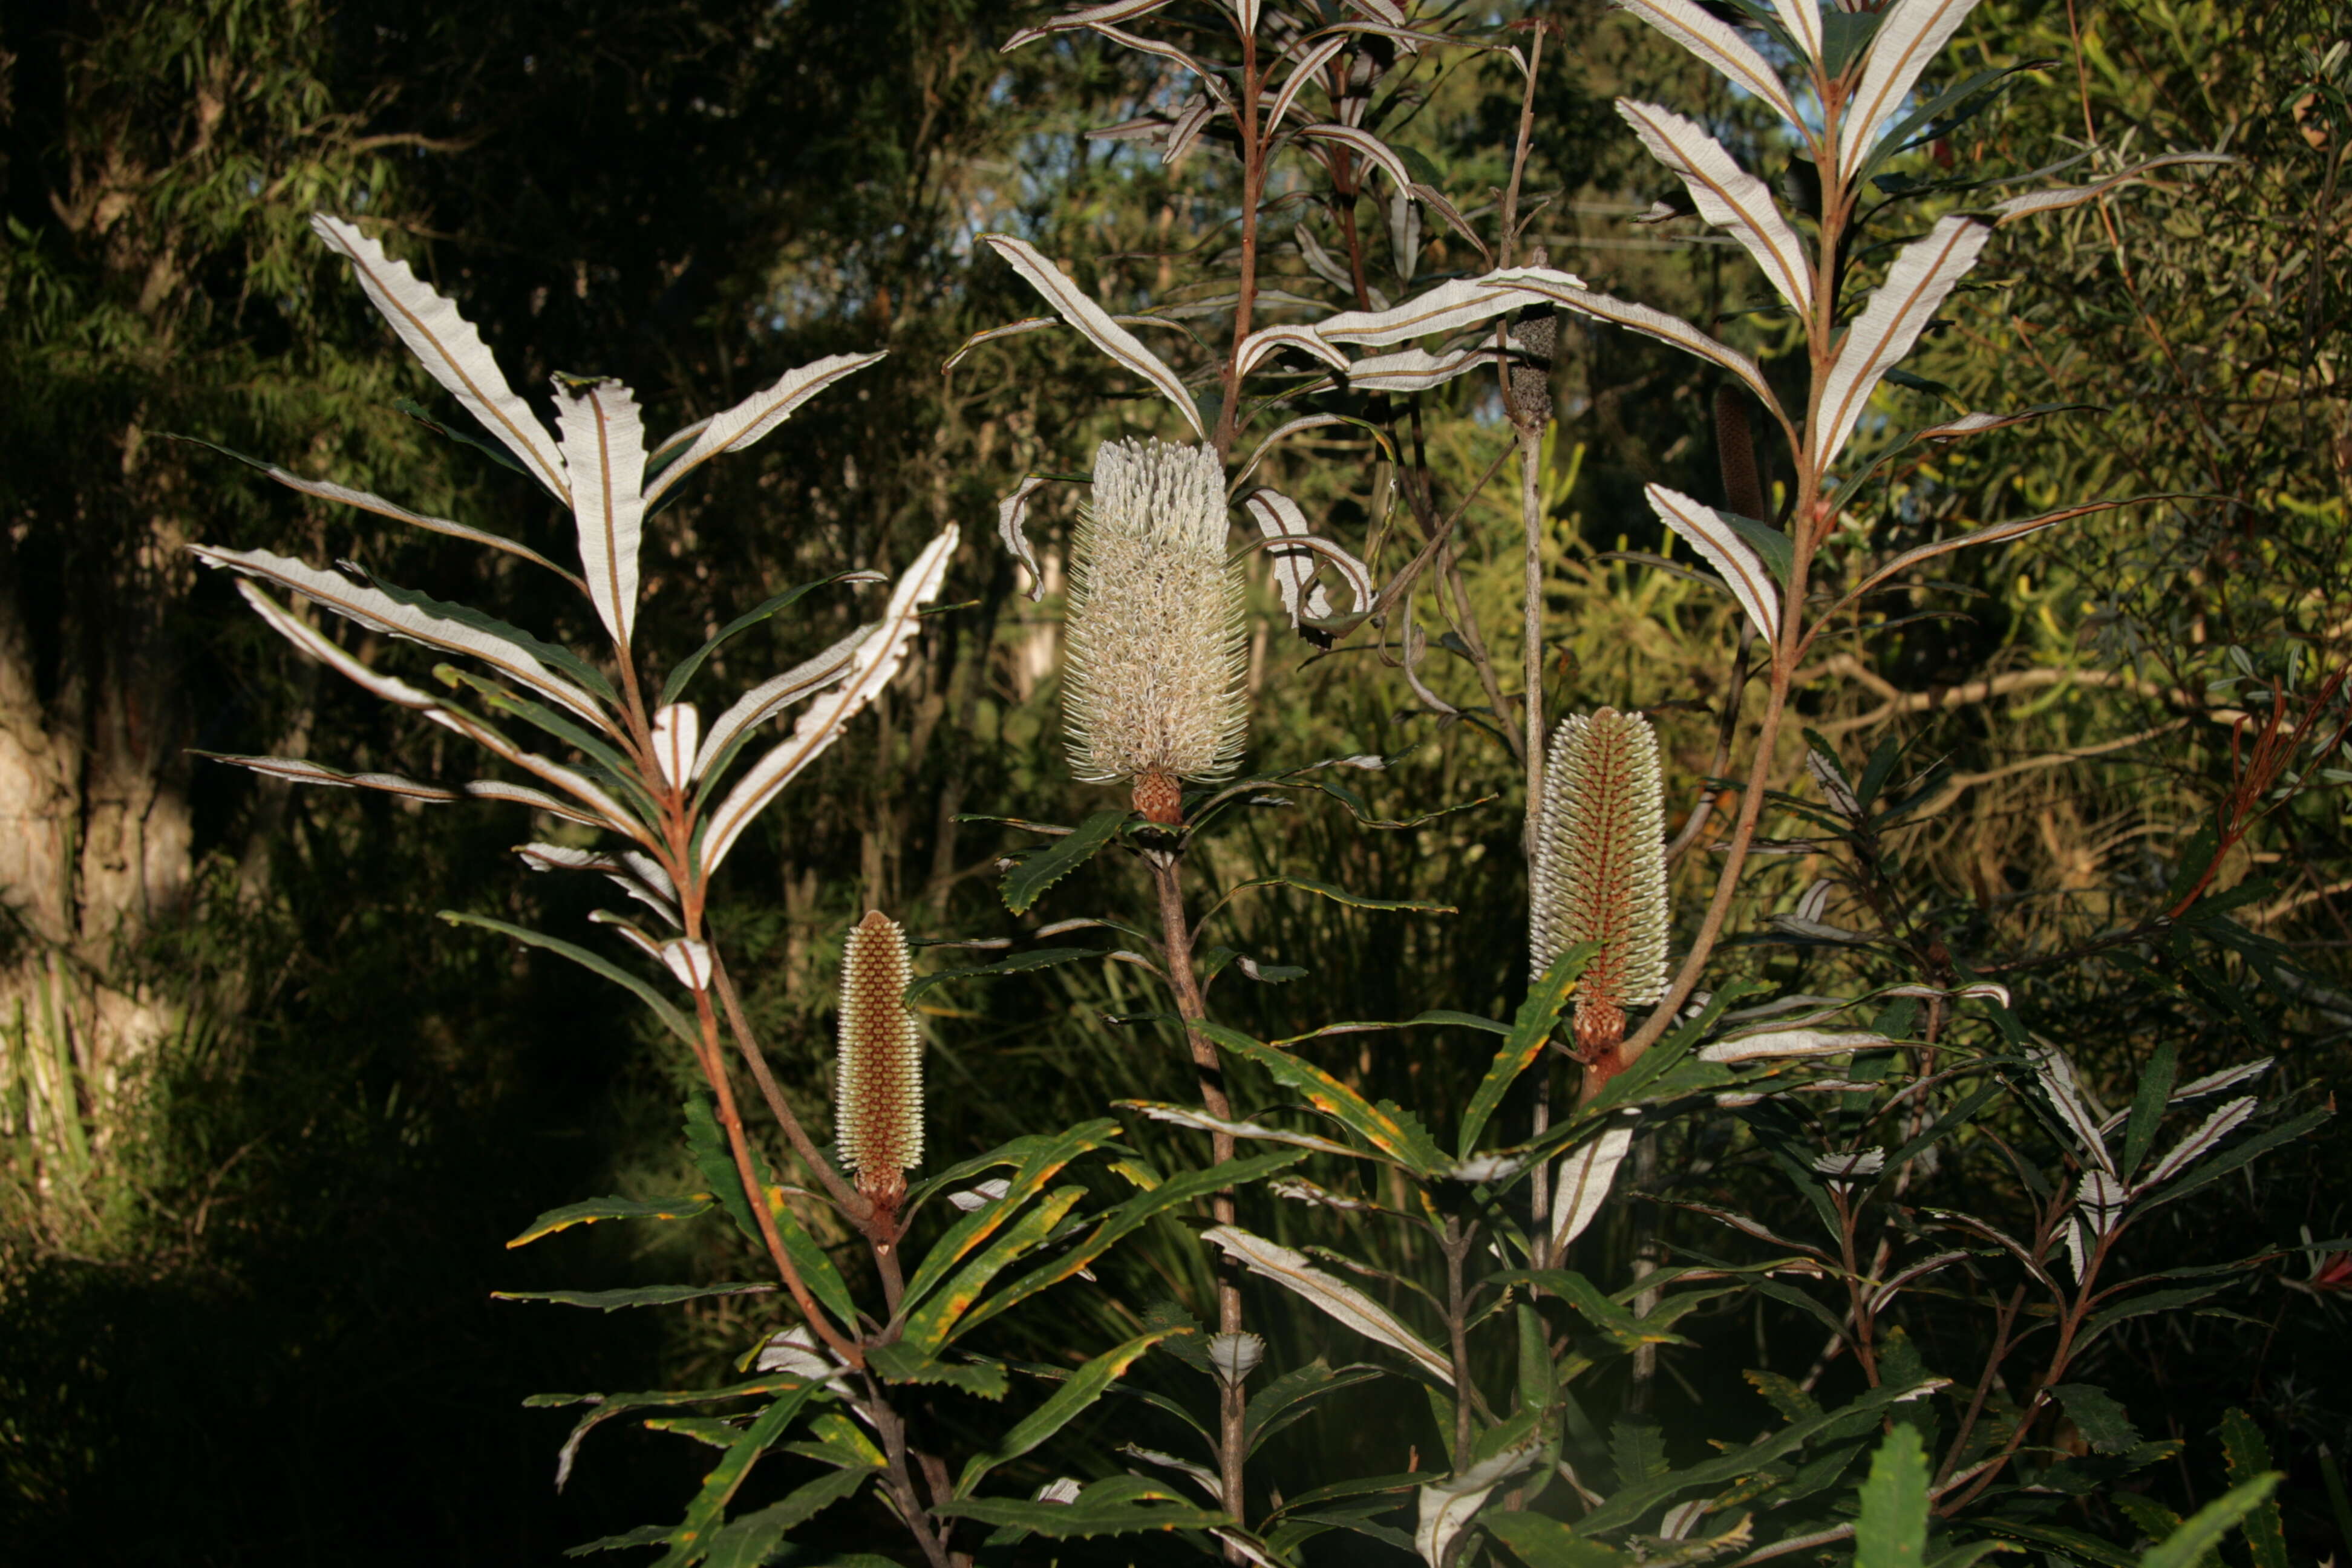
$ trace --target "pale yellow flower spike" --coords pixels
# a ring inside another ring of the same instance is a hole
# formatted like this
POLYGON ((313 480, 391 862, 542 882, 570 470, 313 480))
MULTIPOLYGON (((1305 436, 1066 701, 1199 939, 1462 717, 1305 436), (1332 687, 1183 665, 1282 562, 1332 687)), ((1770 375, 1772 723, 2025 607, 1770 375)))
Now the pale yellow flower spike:
POLYGON ((1246 631, 1243 572, 1226 552, 1227 521, 1222 466, 1213 449, 1151 441, 1104 442, 1097 454, 1092 496, 1073 535, 1064 699, 1066 738, 1075 771, 1084 782, 1133 781, 1136 805, 1152 822, 1181 822, 1181 779, 1213 780, 1231 775, 1247 736, 1246 631))
POLYGON ((1538 975, 1568 947, 1590 942, 1601 946, 1583 970, 1575 992, 1575 1030, 1580 1048, 1589 1056, 1611 1051, 1622 1037, 1625 1007, 1656 1002, 1665 984, 1670 910, 1666 883, 1664 798, 1658 746, 1646 719, 1604 707, 1590 716, 1570 715, 1555 733, 1546 771, 1531 882, 1530 942, 1532 964, 1538 975))

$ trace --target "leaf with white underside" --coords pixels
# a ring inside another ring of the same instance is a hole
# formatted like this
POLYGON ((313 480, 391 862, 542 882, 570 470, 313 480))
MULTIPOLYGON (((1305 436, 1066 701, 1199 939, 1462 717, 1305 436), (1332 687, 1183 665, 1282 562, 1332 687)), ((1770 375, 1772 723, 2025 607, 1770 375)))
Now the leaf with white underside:
POLYGON ((1786 86, 1762 56, 1734 29, 1689 0, 1621 0, 1622 6, 1671 38, 1740 88, 1761 100, 1811 140, 1798 109, 1786 86))
POLYGON ((249 582, 240 581, 236 585, 239 593, 264 620, 299 647, 382 699, 423 712, 438 709, 438 699, 393 677, 383 676, 347 652, 249 582))
POLYGON ((1538 1463, 1543 1454, 1541 1436, 1531 1434, 1526 1440, 1470 1466, 1462 1472, 1418 1488, 1415 1548, 1429 1568, 1443 1568, 1451 1559, 1451 1549, 1457 1537, 1469 1526, 1495 1489, 1507 1478, 1538 1463))
POLYGON ((692 433, 692 444, 684 453, 667 464, 644 493, 646 503, 656 500, 694 469, 719 453, 740 452, 763 438, 808 400, 838 381, 884 358, 883 353, 830 356, 798 368, 726 411, 665 440, 658 451, 667 452, 692 433))
POLYGON ((614 380, 577 385, 558 377, 556 384, 563 452, 572 481, 572 504, 581 555, 592 601, 616 644, 625 648, 632 639, 638 592, 639 552, 645 501, 642 487, 646 455, 639 409, 630 390, 614 380))
POLYGON ((1927 235, 1906 246, 1890 267, 1885 279, 1848 329, 1821 390, 1813 450, 1815 461, 1825 468, 1841 450, 1885 372, 1907 354, 1953 288, 1974 265, 1990 235, 1990 226, 1979 219, 1956 215, 1940 219, 1927 235))
POLYGON ((583 825, 598 827, 613 826, 605 818, 544 791, 503 781, 488 780, 469 782, 464 788, 467 796, 519 805, 583 825))
POLYGON ((1452 279, 1387 310, 1340 312, 1314 324, 1316 334, 1329 342, 1378 346, 1436 333, 1457 331, 1531 305, 1557 300, 1562 292, 1581 291, 1585 286, 1577 276, 1553 268, 1503 269, 1475 278, 1452 279))
POLYGON ((2152 1188, 2177 1174, 2217 1146, 2222 1139, 2252 1115, 2256 1102, 2252 1097, 2244 1097, 2227 1102, 2211 1113, 2196 1131, 2167 1154, 2134 1189, 2135 1194, 2152 1188))
POLYGON ((1329 558, 1349 586, 1356 611, 1369 611, 1372 602, 1372 587, 1368 569, 1342 547, 1313 535, 1304 514, 1296 502, 1269 488, 1260 487, 1245 498, 1244 508, 1267 539, 1297 539, 1307 543, 1269 545, 1267 554, 1275 559, 1275 573, 1291 624, 1296 627, 1302 614, 1317 619, 1328 618, 1333 610, 1319 583, 1302 597, 1318 570, 1314 557, 1318 552, 1329 558))
POLYGON ((1347 46, 1349 40, 1345 35, 1328 38, 1316 45, 1293 68, 1263 120, 1260 135, 1270 136, 1278 130, 1283 120, 1297 97, 1305 87, 1317 80, 1323 67, 1347 46))
POLYGON ((1698 1059, 1721 1063, 1830 1055, 1884 1047, 1892 1043, 1885 1036, 1866 1032, 1836 1032, 1798 1028, 1758 1033, 1712 1043, 1697 1051, 1698 1059))
POLYGON ((518 847, 515 853, 533 871, 573 870, 591 871, 604 875, 632 898, 654 910, 674 927, 683 926, 677 911, 676 886, 659 864, 645 854, 628 850, 616 855, 563 846, 535 842, 518 847))
POLYGON ((1462 349, 1436 355, 1417 348, 1358 360, 1350 367, 1347 377, 1350 389, 1362 392, 1417 392, 1430 389, 1502 359, 1498 351, 1491 347, 1462 349))
POLYGON ((313 214, 310 226, 328 246, 348 258, 371 300, 427 371, 561 500, 570 497, 564 460, 556 444, 524 401, 512 391, 477 329, 461 316, 453 303, 416 278, 407 263, 392 259, 380 246, 352 225, 325 214, 313 214))
POLYGON ((1850 178, 1866 159, 1878 128, 1899 109, 1927 64, 1938 54, 1974 7, 1978 0, 1892 0, 1872 38, 1861 82, 1844 108, 1840 129, 1838 166, 1850 178))
POLYGON ((1751 389, 1776 419, 1787 422, 1780 403, 1753 359, 1708 336, 1693 324, 1653 308, 1589 289, 1538 287, 1535 290, 1563 308, 1618 325, 1674 345, 1735 374, 1751 389))
POLYGON ((802 717, 788 738, 754 765, 709 815, 701 845, 701 863, 706 872, 715 870, 743 830, 778 793, 838 738, 848 723, 895 676, 919 625, 919 610, 937 596, 957 543, 959 531, 952 524, 935 538, 901 577, 877 627, 860 644, 840 685, 820 696, 802 717))
POLYGON ((1302 127, 1293 134, 1297 137, 1331 142, 1346 147, 1383 171, 1400 191, 1409 191, 1413 184, 1412 173, 1400 155, 1378 137, 1357 127, 1330 122, 1321 122, 1302 127))
POLYGON ((2167 154, 2141 162, 2094 184, 2059 188, 2031 193, 2001 201, 1988 210, 1999 215, 1996 223, 2005 223, 2013 219, 2068 209, 2100 197, 2124 185, 2134 183, 2153 169, 2180 165, 2222 165, 2237 163, 2239 159, 2226 154, 2206 153, 2167 154))
POLYGON ((1765 182, 1743 169, 1721 143, 1693 121, 1659 106, 1620 98, 1615 106, 1654 157, 1683 180, 1705 222, 1727 230, 1756 259, 1776 289, 1801 313, 1810 309, 1813 285, 1811 268, 1801 238, 1775 204, 1765 182))
POLYGON ((2273 1065, 2274 1058, 2263 1058, 2202 1077, 2172 1091, 2167 1103, 2177 1104, 2205 1096, 2261 1076, 2273 1065))
POLYGON ((1271 353, 1283 347, 1296 348, 1336 370, 1346 371, 1349 367, 1348 357, 1312 327, 1297 324, 1281 324, 1255 331, 1244 340, 1237 355, 1238 374, 1246 375, 1271 353))
POLYGON ((1823 53, 1823 38, 1819 0, 1774 0, 1775 8, 1790 36, 1810 61, 1820 62, 1823 53))
POLYGON ((2045 1098, 2075 1139, 2085 1160, 2104 1170, 2113 1171, 2113 1163, 2081 1090, 2079 1080, 2071 1059, 2054 1047, 2041 1046, 2027 1051, 2045 1098))
POLYGON ((1918 547, 1897 555, 1872 572, 1832 609, 1841 608, 1919 563, 1965 548, 1980 545, 2009 542, 2080 516, 2170 498, 2160 494, 2085 503, 2032 517, 1994 524, 1918 547))
POLYGON ((414 512, 376 495, 328 481, 305 479, 279 466, 214 443, 187 437, 173 436, 168 438, 207 448, 258 469, 271 479, 296 491, 366 510, 407 524, 510 553, 557 574, 584 590, 585 584, 577 575, 526 546, 505 536, 451 521, 414 512))
POLYGON ((856 651, 876 628, 870 625, 848 633, 817 655, 750 689, 714 721, 693 760, 690 776, 699 779, 735 746, 745 732, 845 673, 856 651))
POLYGON ((1423 1371, 1451 1387, 1454 1380, 1450 1363, 1419 1335, 1363 1293, 1314 1268, 1303 1254, 1238 1228, 1221 1225, 1203 1231, 1202 1237, 1248 1268, 1289 1290, 1350 1329, 1406 1355, 1423 1371))
POLYGON ((1654 483, 1643 491, 1660 520, 1717 569, 1759 635, 1769 645, 1777 640, 1780 620, 1778 590, 1762 558, 1718 512, 1681 493, 1654 483))
POLYGON ((213 761, 239 766, 285 782, 329 786, 373 789, 427 802, 445 803, 466 798, 463 791, 382 773, 351 773, 304 759, 220 753, 196 750, 191 753, 213 761))
POLYGON ((1197 405, 1178 375, 1032 246, 1013 236, 991 232, 979 237, 1002 256, 1052 304, 1057 312, 1113 359, 1146 380, 1179 408, 1197 437, 1207 438, 1197 405))
POLYGON ((1091 30, 1128 48, 1168 60, 1192 75, 1219 103, 1229 110, 1233 107, 1231 89, 1220 75, 1208 65, 1179 47, 1164 41, 1128 32, 1108 22, 1088 24, 1091 30))
POLYGON ((1099 23, 1114 23, 1136 19, 1166 6, 1172 0, 1112 0, 1108 3, 1074 8, 1045 22, 1013 33, 1001 47, 1000 53, 1006 53, 1055 33, 1089 28, 1099 23))
POLYGON ((1024 319, 993 328, 982 330, 970 335, 940 366, 942 374, 951 370, 977 348, 987 342, 1041 331, 1058 329, 1065 324, 1058 317, 1048 316, 1024 319))
POLYGON ((1223 1120, 1187 1108, 1146 1101, 1125 1100, 1113 1102, 1118 1108, 1133 1110, 1150 1120, 1192 1130, 1224 1133, 1234 1137, 1286 1144, 1322 1152, 1360 1159, 1360 1152, 1341 1143, 1312 1134, 1269 1127, 1255 1121, 1223 1120))
POLYGON ((376 588, 358 585, 341 575, 265 551, 233 551, 200 545, 191 550, 205 563, 267 580, 299 594, 362 626, 437 648, 474 658, 506 678, 545 696, 604 730, 609 721, 588 692, 553 675, 533 653, 520 643, 400 602, 376 588))
POLYGON ((1228 495, 1238 489, 1275 445, 1293 435, 1311 429, 1358 423, 1348 416, 1328 414, 1307 416, 1286 422, 1267 435, 1251 453, 1229 483, 1228 495))
POLYGON ((1052 479, 1032 474, 999 503, 999 531, 1001 539, 1029 574, 1028 595, 1034 603, 1043 598, 1043 575, 1034 546, 1028 541, 1023 527, 1031 495, 1052 479))
POLYGON ((1553 1208, 1557 1217, 1552 1250, 1555 1258, 1592 1223, 1606 1200, 1616 1172, 1630 1150, 1633 1131, 1626 1126, 1606 1129, 1600 1137, 1574 1151, 1561 1162, 1553 1196, 1553 1208))

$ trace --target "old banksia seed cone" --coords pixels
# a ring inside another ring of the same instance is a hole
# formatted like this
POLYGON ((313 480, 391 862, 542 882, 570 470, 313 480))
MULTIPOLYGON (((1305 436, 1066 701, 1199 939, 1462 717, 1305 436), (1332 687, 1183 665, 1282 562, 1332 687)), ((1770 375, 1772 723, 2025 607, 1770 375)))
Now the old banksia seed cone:
POLYGON ((1664 990, 1669 921, 1664 834, 1664 805, 1659 751, 1645 719, 1604 707, 1591 716, 1569 716, 1554 737, 1544 778, 1532 876, 1530 955, 1538 974, 1571 945, 1600 944, 1580 975, 1575 996, 1575 1029, 1579 1047, 1589 1057, 1608 1051, 1622 1039, 1625 1007, 1654 1003, 1664 990))
POLYGON ((1226 554, 1227 522, 1222 468, 1213 449, 1154 441, 1106 442, 1097 449, 1091 497, 1073 537, 1064 695, 1066 728, 1075 772, 1087 783, 1133 779, 1136 805, 1153 822, 1181 822, 1181 779, 1213 780, 1231 773, 1243 750, 1246 722, 1244 602, 1242 571, 1226 554))
POLYGON ((923 1143, 921 1047, 916 1020, 902 998, 912 975, 909 952, 900 926, 875 910, 850 931, 845 946, 839 1011, 839 1058, 836 1074, 836 1134, 843 1164, 856 1173, 859 1192, 878 1204, 894 1205, 905 1190, 904 1173, 920 1163, 923 1143))

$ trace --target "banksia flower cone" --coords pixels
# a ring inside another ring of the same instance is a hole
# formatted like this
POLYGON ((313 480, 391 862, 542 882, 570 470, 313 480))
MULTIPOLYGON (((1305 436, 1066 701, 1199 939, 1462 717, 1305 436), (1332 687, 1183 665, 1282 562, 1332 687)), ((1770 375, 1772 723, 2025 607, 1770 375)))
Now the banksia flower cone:
POLYGON ((1131 778, 1138 807, 1155 823, 1181 822, 1181 779, 1212 780, 1230 774, 1240 757, 1246 727, 1246 634, 1242 573, 1225 551, 1227 526, 1222 468, 1213 449, 1149 441, 1102 444, 1097 455, 1092 497, 1073 536, 1064 700, 1067 742, 1076 776, 1095 784, 1131 778))
POLYGON ((1568 717, 1551 742, 1538 823, 1530 918, 1531 958, 1538 974, 1571 945, 1599 943, 1599 951, 1585 966, 1575 993, 1575 1030, 1580 1049, 1589 1058, 1611 1051, 1623 1037, 1624 1008, 1655 1002, 1664 990, 1670 910, 1666 890, 1662 777, 1657 742, 1645 719, 1603 708, 1591 715, 1568 717))
POLYGON ((845 947, 839 1011, 839 1057, 836 1074, 836 1136, 843 1164, 856 1174, 859 1192, 878 1204, 893 1205, 905 1191, 904 1173, 920 1163, 923 1143, 921 1047, 917 1023, 902 998, 911 977, 911 960, 901 927, 875 910, 850 931, 845 947))

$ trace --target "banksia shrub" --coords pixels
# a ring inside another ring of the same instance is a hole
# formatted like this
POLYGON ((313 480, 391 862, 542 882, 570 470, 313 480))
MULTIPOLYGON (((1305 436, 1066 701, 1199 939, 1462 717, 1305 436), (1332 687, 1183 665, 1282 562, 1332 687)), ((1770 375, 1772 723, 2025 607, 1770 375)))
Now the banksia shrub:
POLYGON ((917 1022, 902 998, 912 975, 910 956, 901 928, 877 910, 870 912, 849 934, 845 946, 839 1010, 839 1056, 836 1073, 836 1136, 843 1164, 856 1174, 859 1192, 879 1204, 893 1205, 905 1190, 904 1173, 920 1163, 923 1142, 921 1048, 917 1022))
POLYGON ((1075 771, 1087 783, 1132 779, 1137 807, 1156 823, 1181 821, 1180 779, 1212 780, 1231 774, 1241 755, 1246 727, 1246 638, 1243 574, 1226 553, 1227 525, 1222 467, 1213 450, 1154 441, 1105 442, 1097 450, 1091 499, 1073 536, 1064 697, 1066 736, 1075 771))
POLYGON ((1587 1057, 1607 1052, 1622 1038, 1625 1007, 1656 1002, 1665 985, 1669 910, 1666 890, 1662 777, 1657 742, 1645 719, 1604 707, 1591 716, 1569 716, 1554 736, 1545 773, 1531 881, 1530 947, 1538 974, 1570 946, 1597 942, 1599 950, 1583 969, 1575 995, 1575 1030, 1579 1047, 1587 1057))

